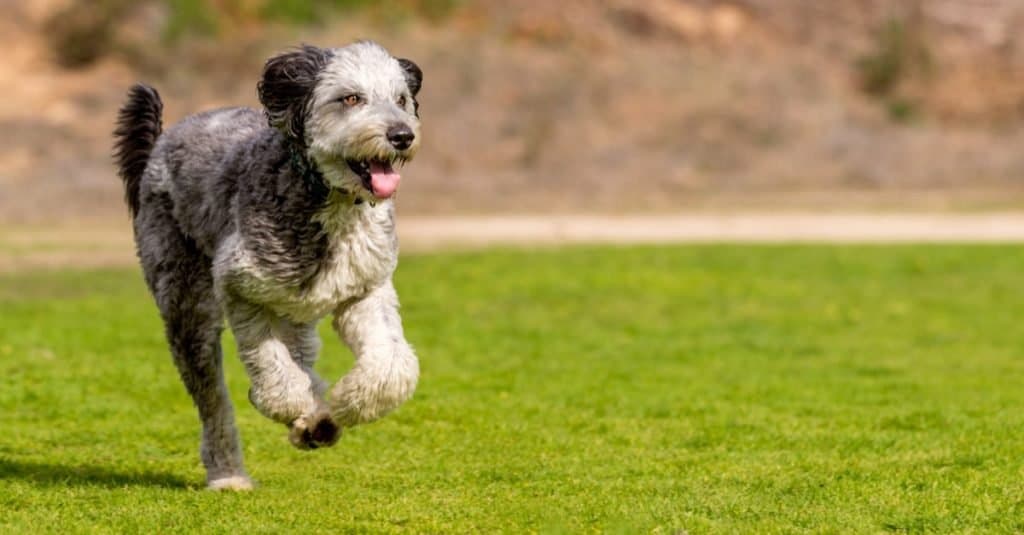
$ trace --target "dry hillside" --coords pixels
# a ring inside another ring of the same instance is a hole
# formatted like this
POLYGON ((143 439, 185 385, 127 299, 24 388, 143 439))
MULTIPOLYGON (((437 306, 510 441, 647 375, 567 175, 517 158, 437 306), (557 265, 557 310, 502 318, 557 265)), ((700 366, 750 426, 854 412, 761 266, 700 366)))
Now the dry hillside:
MULTIPOLYGON (((120 190, 109 161, 109 133, 123 90, 137 78, 155 84, 165 97, 168 122, 201 108, 240 103, 256 106, 254 87, 263 59, 274 51, 303 41, 330 46, 367 36, 420 63, 426 75, 421 101, 426 140, 420 157, 406 169, 399 205, 412 213, 674 211, 707 208, 938 208, 1019 207, 1024 197, 1024 2, 1013 0, 845 0, 837 3, 812 0, 666 0, 462 1, 436 15, 419 11, 395 18, 377 8, 337 12, 314 25, 270 24, 244 11, 221 13, 220 2, 210 2, 210 11, 228 17, 216 32, 167 38, 174 2, 133 2, 114 17, 96 50, 89 48, 96 8, 82 9, 72 0, 0 2, 0 34, 5 55, 0 71, 0 222, 51 222, 121 218, 120 190)), ((424 4, 394 0, 388 5, 424 4)))

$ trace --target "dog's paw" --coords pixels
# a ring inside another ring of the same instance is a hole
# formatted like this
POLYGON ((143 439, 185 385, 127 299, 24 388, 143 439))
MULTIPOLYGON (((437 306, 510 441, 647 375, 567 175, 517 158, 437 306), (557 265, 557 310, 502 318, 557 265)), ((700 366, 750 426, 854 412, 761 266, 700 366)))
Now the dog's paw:
POLYGON ((254 489, 254 483, 248 476, 229 476, 208 481, 207 488, 214 491, 248 491, 254 489))
POLYGON ((344 427, 350 427, 375 421, 391 412, 412 396, 416 386, 418 375, 418 367, 413 359, 411 365, 404 369, 393 367, 388 375, 383 376, 357 368, 341 379, 332 389, 329 401, 331 413, 334 421, 344 427))
POLYGON ((297 449, 308 450, 332 446, 338 441, 341 435, 341 429, 326 412, 318 412, 314 414, 298 418, 289 425, 289 440, 297 449))

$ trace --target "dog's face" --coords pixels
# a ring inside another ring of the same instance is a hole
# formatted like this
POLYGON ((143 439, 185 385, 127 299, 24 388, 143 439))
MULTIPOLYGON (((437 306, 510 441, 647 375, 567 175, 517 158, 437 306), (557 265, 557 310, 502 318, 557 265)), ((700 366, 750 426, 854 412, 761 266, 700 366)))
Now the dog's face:
POLYGON ((394 166, 403 164, 415 155, 420 143, 420 125, 416 97, 422 81, 422 72, 412 61, 395 58, 379 45, 371 42, 358 42, 342 48, 324 49, 308 46, 273 58, 267 62, 258 90, 271 124, 299 143, 316 163, 331 186, 349 191, 367 200, 390 198, 397 189, 400 177, 394 166))

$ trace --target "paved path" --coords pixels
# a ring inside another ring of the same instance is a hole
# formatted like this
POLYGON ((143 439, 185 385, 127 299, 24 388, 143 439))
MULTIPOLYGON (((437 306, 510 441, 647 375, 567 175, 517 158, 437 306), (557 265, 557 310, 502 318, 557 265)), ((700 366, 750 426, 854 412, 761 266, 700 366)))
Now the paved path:
MULTIPOLYGON (((674 216, 575 216, 399 217, 399 230, 404 250, 411 251, 481 247, 493 245, 552 245, 572 243, 645 243, 770 242, 875 243, 925 242, 1005 242, 1024 243, 1024 213, 938 214, 847 213, 835 214, 783 213, 703 214, 674 216)), ((89 267, 133 264, 135 260, 127 221, 122 225, 90 225, 50 229, 0 228, 0 271, 67 266, 89 267)))
POLYGON ((705 214, 670 216, 528 216, 491 217, 400 218, 399 228, 403 242, 418 246, 557 243, 675 243, 698 242, 964 242, 1024 242, 1024 213, 954 214, 876 214, 862 213, 826 214, 776 213, 772 214, 705 214))

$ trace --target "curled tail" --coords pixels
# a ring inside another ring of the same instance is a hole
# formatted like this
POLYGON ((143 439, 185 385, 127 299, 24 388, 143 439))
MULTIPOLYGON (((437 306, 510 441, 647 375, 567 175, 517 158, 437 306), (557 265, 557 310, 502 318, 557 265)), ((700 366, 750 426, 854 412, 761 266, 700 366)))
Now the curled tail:
POLYGON ((124 183, 125 189, 125 198, 132 216, 138 212, 140 200, 139 196, 140 182, 153 148, 162 130, 162 122, 161 117, 163 105, 158 92, 151 87, 143 84, 136 84, 129 90, 127 100, 119 112, 115 132, 114 157, 118 167, 118 172, 124 183))

